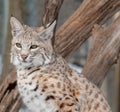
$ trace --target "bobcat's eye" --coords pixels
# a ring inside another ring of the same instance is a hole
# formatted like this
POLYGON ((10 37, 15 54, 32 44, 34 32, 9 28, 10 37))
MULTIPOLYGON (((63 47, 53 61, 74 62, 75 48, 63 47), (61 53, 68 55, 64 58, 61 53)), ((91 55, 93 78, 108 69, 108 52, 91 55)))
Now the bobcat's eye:
POLYGON ((21 44, 20 43, 16 43, 16 45, 18 48, 22 48, 21 44))
POLYGON ((35 49, 39 46, 35 45, 32 45, 31 44, 30 49, 35 49))

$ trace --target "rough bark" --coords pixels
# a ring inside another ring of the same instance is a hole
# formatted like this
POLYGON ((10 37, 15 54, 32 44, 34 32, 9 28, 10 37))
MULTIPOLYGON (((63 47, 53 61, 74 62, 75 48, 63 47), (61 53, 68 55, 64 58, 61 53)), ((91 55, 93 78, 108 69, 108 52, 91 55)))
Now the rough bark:
POLYGON ((90 37, 92 28, 93 28, 94 24, 101 24, 105 23, 108 18, 112 16, 116 11, 120 9, 120 0, 84 0, 80 7, 76 10, 74 14, 60 27, 57 32, 55 38, 55 47, 56 51, 64 57, 66 57, 68 56, 76 50, 84 41, 90 37))
MULTIPOLYGON (((58 19, 58 17, 59 11, 63 2, 63 0, 45 0, 45 7, 43 13, 42 21, 42 25, 45 27, 48 25, 46 24, 51 24, 53 21, 58 19)), ((52 39, 52 43, 54 46, 55 37, 54 39, 55 35, 55 33, 52 39)), ((56 31, 56 27, 55 26, 54 33, 56 31)))
POLYGON ((117 60, 120 52, 120 20, 120 16, 118 19, 109 26, 107 28, 103 28, 97 25, 95 25, 95 26, 92 33, 93 33, 93 41, 91 49, 87 59, 87 61, 83 70, 83 74, 90 80, 94 83, 100 87, 106 75, 106 73, 110 68, 117 60), (99 82, 98 80, 99 77, 99 82))
MULTIPOLYGON (((60 27, 56 34, 55 45, 55 50, 59 53, 64 57, 66 57, 68 56, 74 51, 91 35, 90 33, 92 28, 95 23, 103 23, 111 16, 120 8, 120 1, 118 0, 84 0, 84 1, 80 7, 65 23, 65 24, 60 27)), ((20 98, 17 91, 16 84, 15 76, 16 72, 9 74, 9 76, 5 79, 0 87, 0 93, 2 93, 0 97, 0 112, 12 112, 16 112, 20 105, 20 98), (12 88, 11 86, 12 84, 12 88)), ((108 29, 102 31, 107 34, 101 38, 105 38, 106 41, 109 41, 109 45, 112 45, 114 38, 110 43, 110 40, 106 40, 107 36, 106 38, 108 32, 107 32, 109 28, 116 31, 115 26, 120 30, 114 22, 108 29), (113 25, 114 28, 112 28, 112 25, 113 25)), ((96 71, 94 71, 94 76, 93 75, 91 76, 88 74, 90 73, 84 75, 89 76, 92 79, 96 74, 96 71)), ((108 61, 105 63, 108 64, 110 63, 112 65, 110 60, 106 60, 106 56, 103 61, 108 61)), ((99 77, 97 77, 97 81, 99 81, 95 84, 99 84, 99 83, 101 80, 101 78, 99 77)), ((115 36, 115 40, 119 41, 119 40, 118 36, 115 36)), ((117 54, 118 52, 113 52, 113 56, 115 53, 117 54)), ((99 72, 101 72, 100 70, 102 70, 103 69, 99 68, 99 72)), ((107 42, 104 41, 102 45, 107 42)), ((115 49, 116 50, 117 47, 117 50, 118 51, 117 45, 115 49)), ((99 65, 101 63, 95 63, 99 65)), ((89 70, 89 66, 86 65, 88 68, 89 70)), ((119 31, 117 32, 119 36, 119 31)), ((53 20, 55 19, 53 16, 53 20)), ((113 58, 111 59, 114 59, 114 55, 113 58)), ((110 46, 105 46, 108 47, 110 46)))
POLYGON ((18 93, 16 85, 16 72, 11 72, 8 76, 0 86, 0 112, 18 112, 16 111, 20 108, 21 100, 21 99, 18 93))
POLYGON ((45 26, 49 23, 51 23, 55 20, 57 20, 59 12, 60 9, 63 2, 63 0, 45 0, 45 6, 43 14, 42 21, 43 26, 45 26))

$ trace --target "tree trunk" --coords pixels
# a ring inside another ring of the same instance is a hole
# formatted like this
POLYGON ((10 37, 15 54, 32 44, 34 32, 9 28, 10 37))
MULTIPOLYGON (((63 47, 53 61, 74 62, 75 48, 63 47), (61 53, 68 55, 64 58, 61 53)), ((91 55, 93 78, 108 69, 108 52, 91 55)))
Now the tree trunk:
MULTIPOLYGON (((55 36, 55 43, 54 47, 56 51, 56 52, 60 53, 63 57, 67 57, 68 56, 78 48, 91 34, 92 27, 93 27, 95 23, 103 23, 110 17, 119 9, 120 9, 120 1, 118 0, 84 0, 84 1, 78 9, 58 30, 55 36)), ((83 72, 92 82, 96 83, 96 85, 100 85, 105 76, 105 74, 110 67, 115 61, 115 57, 119 54, 120 48, 120 36, 119 29, 120 31, 120 26, 118 23, 120 22, 120 18, 119 18, 112 24, 107 28, 103 29, 99 28, 100 27, 95 27, 93 32, 94 40, 93 46, 89 55, 85 66, 83 72), (93 59, 92 60, 96 59, 96 64, 95 62, 90 64, 90 59, 93 59), (101 66, 107 66, 106 70, 102 71, 103 67, 101 66), (93 68, 89 76, 89 72, 92 66, 96 68, 93 68), (99 71, 95 71, 97 70, 96 66, 99 67, 99 71), (96 36, 100 37, 101 39, 97 38, 96 36), (97 62, 97 58, 98 56, 99 60, 97 62), (113 52, 111 52, 110 48, 112 49, 113 52), (100 76, 99 74, 102 73, 104 73, 100 76), (97 42, 99 46, 97 48, 97 42), (113 44, 113 48, 111 48, 111 44, 112 46, 113 44), (96 48, 98 49, 96 51, 95 47, 96 48), (101 53, 103 54, 101 56, 100 52, 101 53), (109 32, 113 32, 113 34, 111 33, 109 32), (106 52, 108 53, 106 56, 106 52), (97 72, 101 72, 98 74, 97 72), (106 58, 109 57, 110 55, 110 58, 106 58), (94 56, 94 58, 91 57, 94 56), (94 76, 99 76, 97 77, 94 76)), ((21 103, 21 101, 17 91, 16 83, 16 79, 15 78, 16 74, 17 73, 13 72, 5 79, 0 87, 0 112, 16 112, 21 103)), ((46 21, 44 25, 48 24, 46 23, 48 22, 52 22, 56 17, 53 16, 58 16, 57 14, 51 13, 49 16, 49 12, 47 17, 51 16, 52 18, 53 20, 48 21, 49 20, 44 20, 46 21)), ((59 3, 57 4, 56 2, 56 6, 54 8, 59 7, 59 3)), ((47 4, 45 8, 46 9, 44 13, 47 14, 46 12, 48 7, 47 8, 47 4)), ((55 0, 49 0, 52 2, 50 3, 55 2, 55 0)), ((56 13, 60 12, 59 11, 58 9, 55 13, 56 13)), ((60 2, 60 6, 61 4, 63 2, 60 2)), ((53 8, 48 9, 50 10, 53 8)))

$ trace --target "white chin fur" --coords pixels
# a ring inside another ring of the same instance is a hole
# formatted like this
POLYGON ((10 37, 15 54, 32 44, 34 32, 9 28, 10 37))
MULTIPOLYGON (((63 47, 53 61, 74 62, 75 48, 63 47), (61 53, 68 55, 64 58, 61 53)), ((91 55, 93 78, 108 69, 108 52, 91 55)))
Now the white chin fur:
POLYGON ((28 62, 22 62, 22 59, 21 61, 17 59, 19 58, 15 57, 13 58, 11 58, 11 64, 12 62, 14 66, 15 64, 16 68, 20 69, 18 68, 23 68, 23 69, 30 66, 32 64, 28 62))
POLYGON ((14 63, 12 64, 16 66, 20 65, 20 63, 18 59, 16 58, 18 57, 12 57, 11 59, 11 63, 14 63))

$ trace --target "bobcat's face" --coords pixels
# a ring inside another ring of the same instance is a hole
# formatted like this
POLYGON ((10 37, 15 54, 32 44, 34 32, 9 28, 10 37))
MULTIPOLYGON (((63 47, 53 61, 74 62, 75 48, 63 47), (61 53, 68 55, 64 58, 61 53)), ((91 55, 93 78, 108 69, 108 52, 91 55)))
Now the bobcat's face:
POLYGON ((41 26, 42 31, 38 31, 38 29, 34 29, 27 26, 22 26, 20 22, 16 19, 13 17, 12 16, 10 23, 11 21, 12 33, 13 37, 12 41, 11 54, 11 62, 17 67, 24 68, 34 66, 39 66, 50 63, 53 57, 52 56, 54 52, 51 44, 51 39, 53 35, 54 25, 55 27, 55 22, 47 28, 45 29, 44 30, 41 26))

